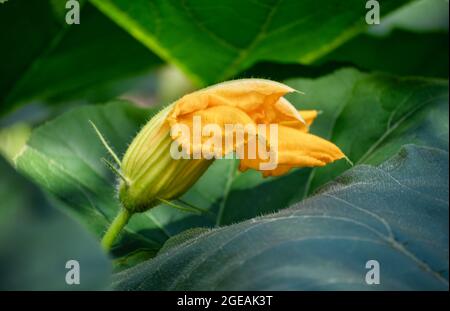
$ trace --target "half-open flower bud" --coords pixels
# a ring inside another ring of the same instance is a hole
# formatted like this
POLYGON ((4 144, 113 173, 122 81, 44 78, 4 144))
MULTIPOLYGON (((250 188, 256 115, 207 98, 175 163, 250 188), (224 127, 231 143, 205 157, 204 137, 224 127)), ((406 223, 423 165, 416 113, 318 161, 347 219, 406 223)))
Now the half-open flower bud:
POLYGON ((131 212, 142 212, 158 204, 162 200, 169 200, 177 198, 193 185, 209 166, 214 158, 223 156, 227 153, 226 148, 220 148, 219 152, 214 150, 215 145, 223 143, 237 132, 227 132, 227 125, 235 126, 234 130, 253 127, 239 144, 232 136, 231 152, 244 151, 240 158, 240 170, 253 169, 260 170, 264 176, 274 176, 283 174, 295 167, 306 167, 321 166, 345 157, 338 147, 326 140, 308 133, 309 127, 317 115, 317 111, 299 111, 282 96, 295 90, 283 84, 263 79, 245 79, 222 83, 188 94, 156 114, 141 130, 131 143, 121 163, 121 171, 124 177, 119 187, 119 197, 124 207, 131 212), (184 148, 185 157, 175 157, 171 151, 174 143, 184 148), (249 153, 251 137, 264 142, 263 146, 257 144, 258 152, 249 153), (187 135, 181 135, 172 129, 177 126, 187 128, 187 135), (268 166, 268 159, 262 156, 260 150, 269 148, 268 156, 273 164, 268 166), (208 131, 208 135, 204 135, 204 129, 215 124, 215 131, 208 131), (201 122, 200 134, 196 132, 196 119, 201 122), (215 134, 215 144, 211 144, 211 133, 215 134), (265 126, 262 131, 255 129, 261 125, 265 126))
POLYGON ((262 172, 264 176, 275 176, 284 174, 293 168, 321 166, 345 157, 339 148, 327 140, 308 133, 309 127, 318 114, 315 110, 299 111, 282 96, 295 90, 283 84, 263 79, 244 79, 222 83, 188 94, 156 114, 140 131, 131 143, 121 162, 107 146, 120 166, 120 171, 112 165, 109 166, 122 178, 119 185, 119 197, 123 207, 104 235, 102 243, 105 249, 109 249, 120 231, 134 213, 148 210, 161 202, 171 204, 170 200, 176 199, 186 191, 202 176, 214 159, 233 154, 240 160, 240 170, 254 169, 262 172))

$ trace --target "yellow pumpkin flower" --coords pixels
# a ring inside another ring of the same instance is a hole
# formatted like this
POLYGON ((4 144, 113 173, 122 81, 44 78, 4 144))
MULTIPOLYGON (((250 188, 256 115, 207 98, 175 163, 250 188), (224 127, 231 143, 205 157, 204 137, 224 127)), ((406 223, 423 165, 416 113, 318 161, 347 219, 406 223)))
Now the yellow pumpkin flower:
MULTIPOLYGON (((218 152, 211 150, 211 135, 203 135, 196 141, 196 119, 200 119, 203 126, 213 124, 221 130, 220 142, 225 144, 229 137, 237 134, 241 127, 234 128, 234 132, 227 131, 227 125, 251 125, 255 127, 261 125, 276 125, 276 129, 269 126, 262 132, 252 131, 240 134, 246 135, 244 141, 231 140, 231 151, 243 151, 239 168, 242 172, 248 169, 261 170, 264 176, 276 176, 284 174, 293 168, 322 166, 345 157, 341 150, 331 142, 309 133, 309 127, 317 116, 317 110, 299 111, 282 96, 295 90, 284 84, 262 79, 244 79, 221 83, 186 95, 159 112, 141 129, 128 148, 120 164, 120 172, 122 180, 119 186, 119 197, 125 210, 113 222, 112 227, 123 227, 133 213, 142 212, 160 203, 175 199, 189 189, 207 169, 212 162, 211 153, 216 157, 225 156, 229 149, 223 148, 218 152), (257 148, 268 148, 275 160, 275 167, 262 170, 260 165, 268 160, 260 156, 259 151, 254 158, 247 155, 250 139, 263 139, 264 145, 257 148), (187 147, 183 157, 176 160, 171 152, 173 147, 182 148, 187 147), (188 128, 188 135, 182 135, 173 129, 179 127, 188 128), (271 134, 275 134, 277 146, 272 145, 271 134)), ((106 248, 110 246, 116 234, 107 232, 103 241, 106 248)))
MULTIPOLYGON (((168 123, 173 126, 181 123, 193 130, 192 121, 195 116, 200 116, 203 124, 217 124, 223 128, 225 124, 251 124, 255 125, 262 124, 278 124, 278 148, 275 148, 277 161, 275 169, 262 171, 264 176, 276 176, 281 175, 295 167, 310 167, 323 166, 334 161, 345 157, 342 151, 332 143, 317 136, 308 133, 309 127, 317 116, 317 110, 299 111, 287 100, 283 96, 296 90, 286 85, 268 80, 258 79, 244 79, 221 83, 187 95, 175 102, 167 118, 168 123)), ((258 170, 263 159, 258 158, 252 159, 245 157, 240 160, 240 170, 244 171, 250 168, 258 170)), ((196 153, 210 137, 203 137, 202 144, 196 145, 191 141, 187 142, 179 139, 178 143, 190 145, 190 153, 196 153)), ((270 137, 270 128, 267 128, 266 138, 270 137)), ((192 132, 190 137, 195 136, 192 132)))

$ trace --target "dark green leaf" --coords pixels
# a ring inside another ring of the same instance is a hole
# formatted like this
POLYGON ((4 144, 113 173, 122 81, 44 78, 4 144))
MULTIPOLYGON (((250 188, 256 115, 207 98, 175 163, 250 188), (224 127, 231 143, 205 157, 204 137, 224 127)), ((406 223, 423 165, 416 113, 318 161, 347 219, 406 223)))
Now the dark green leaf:
POLYGON ((183 232, 172 237, 165 242, 163 246, 158 253, 158 255, 162 255, 161 254, 166 252, 175 247, 177 247, 186 242, 198 237, 202 234, 208 233, 210 229, 206 228, 194 228, 183 231, 183 232))
POLYGON ((329 61, 324 63, 318 64, 305 65, 290 63, 261 62, 240 73, 236 78, 245 78, 250 77, 268 79, 278 81, 282 81, 299 77, 306 78, 317 78, 328 75, 340 69, 348 67, 353 67, 351 63, 329 61))
POLYGON ((107 288, 110 274, 110 263, 100 246, 82 227, 53 207, 37 187, 15 172, 4 160, 0 157, 0 196, 2 200, 0 208, 0 290, 98 290, 107 288), (68 270, 65 263, 70 260, 77 260, 80 265, 80 285, 68 285, 65 280, 68 270))
POLYGON ((114 287, 121 290, 422 290, 448 290, 448 215, 448 153, 442 150, 412 146, 408 146, 392 159, 379 166, 360 165, 346 173, 314 196, 282 212, 210 231, 187 241, 146 262, 115 276, 114 287), (377 260, 380 265, 380 285, 366 285, 366 263, 370 260, 377 260))
POLYGON ((347 64, 351 63, 362 69, 369 70, 374 70, 404 75, 426 76, 448 78, 449 74, 448 70, 449 64, 449 52, 448 33, 443 32, 429 33, 416 33, 400 30, 396 30, 386 36, 375 36, 368 34, 359 36, 338 48, 319 61, 319 63, 335 62, 339 62, 347 64))

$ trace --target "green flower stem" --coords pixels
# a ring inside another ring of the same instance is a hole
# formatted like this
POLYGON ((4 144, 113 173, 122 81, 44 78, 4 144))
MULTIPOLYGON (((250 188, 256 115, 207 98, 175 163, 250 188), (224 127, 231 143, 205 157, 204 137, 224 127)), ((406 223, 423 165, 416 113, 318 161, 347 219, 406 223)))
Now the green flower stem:
POLYGON ((132 215, 129 211, 124 208, 122 208, 117 215, 107 230, 102 239, 101 244, 104 250, 109 251, 113 243, 116 239, 129 220, 132 215))

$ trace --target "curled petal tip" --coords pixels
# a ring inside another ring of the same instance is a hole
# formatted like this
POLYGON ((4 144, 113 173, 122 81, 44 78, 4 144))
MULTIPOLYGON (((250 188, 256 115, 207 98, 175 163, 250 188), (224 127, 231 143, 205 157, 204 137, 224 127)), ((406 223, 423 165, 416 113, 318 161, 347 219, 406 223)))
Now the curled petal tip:
POLYGON ((296 89, 292 89, 293 91, 291 92, 297 93, 302 95, 306 95, 306 93, 302 91, 296 89))
POLYGON ((353 161, 351 161, 344 153, 344 156, 343 157, 350 166, 353 167, 354 165, 353 161))
POLYGON ((283 97, 281 97, 278 102, 275 103, 275 107, 281 112, 289 116, 293 117, 297 120, 305 125, 307 125, 307 123, 303 117, 300 113, 288 100, 283 97))

